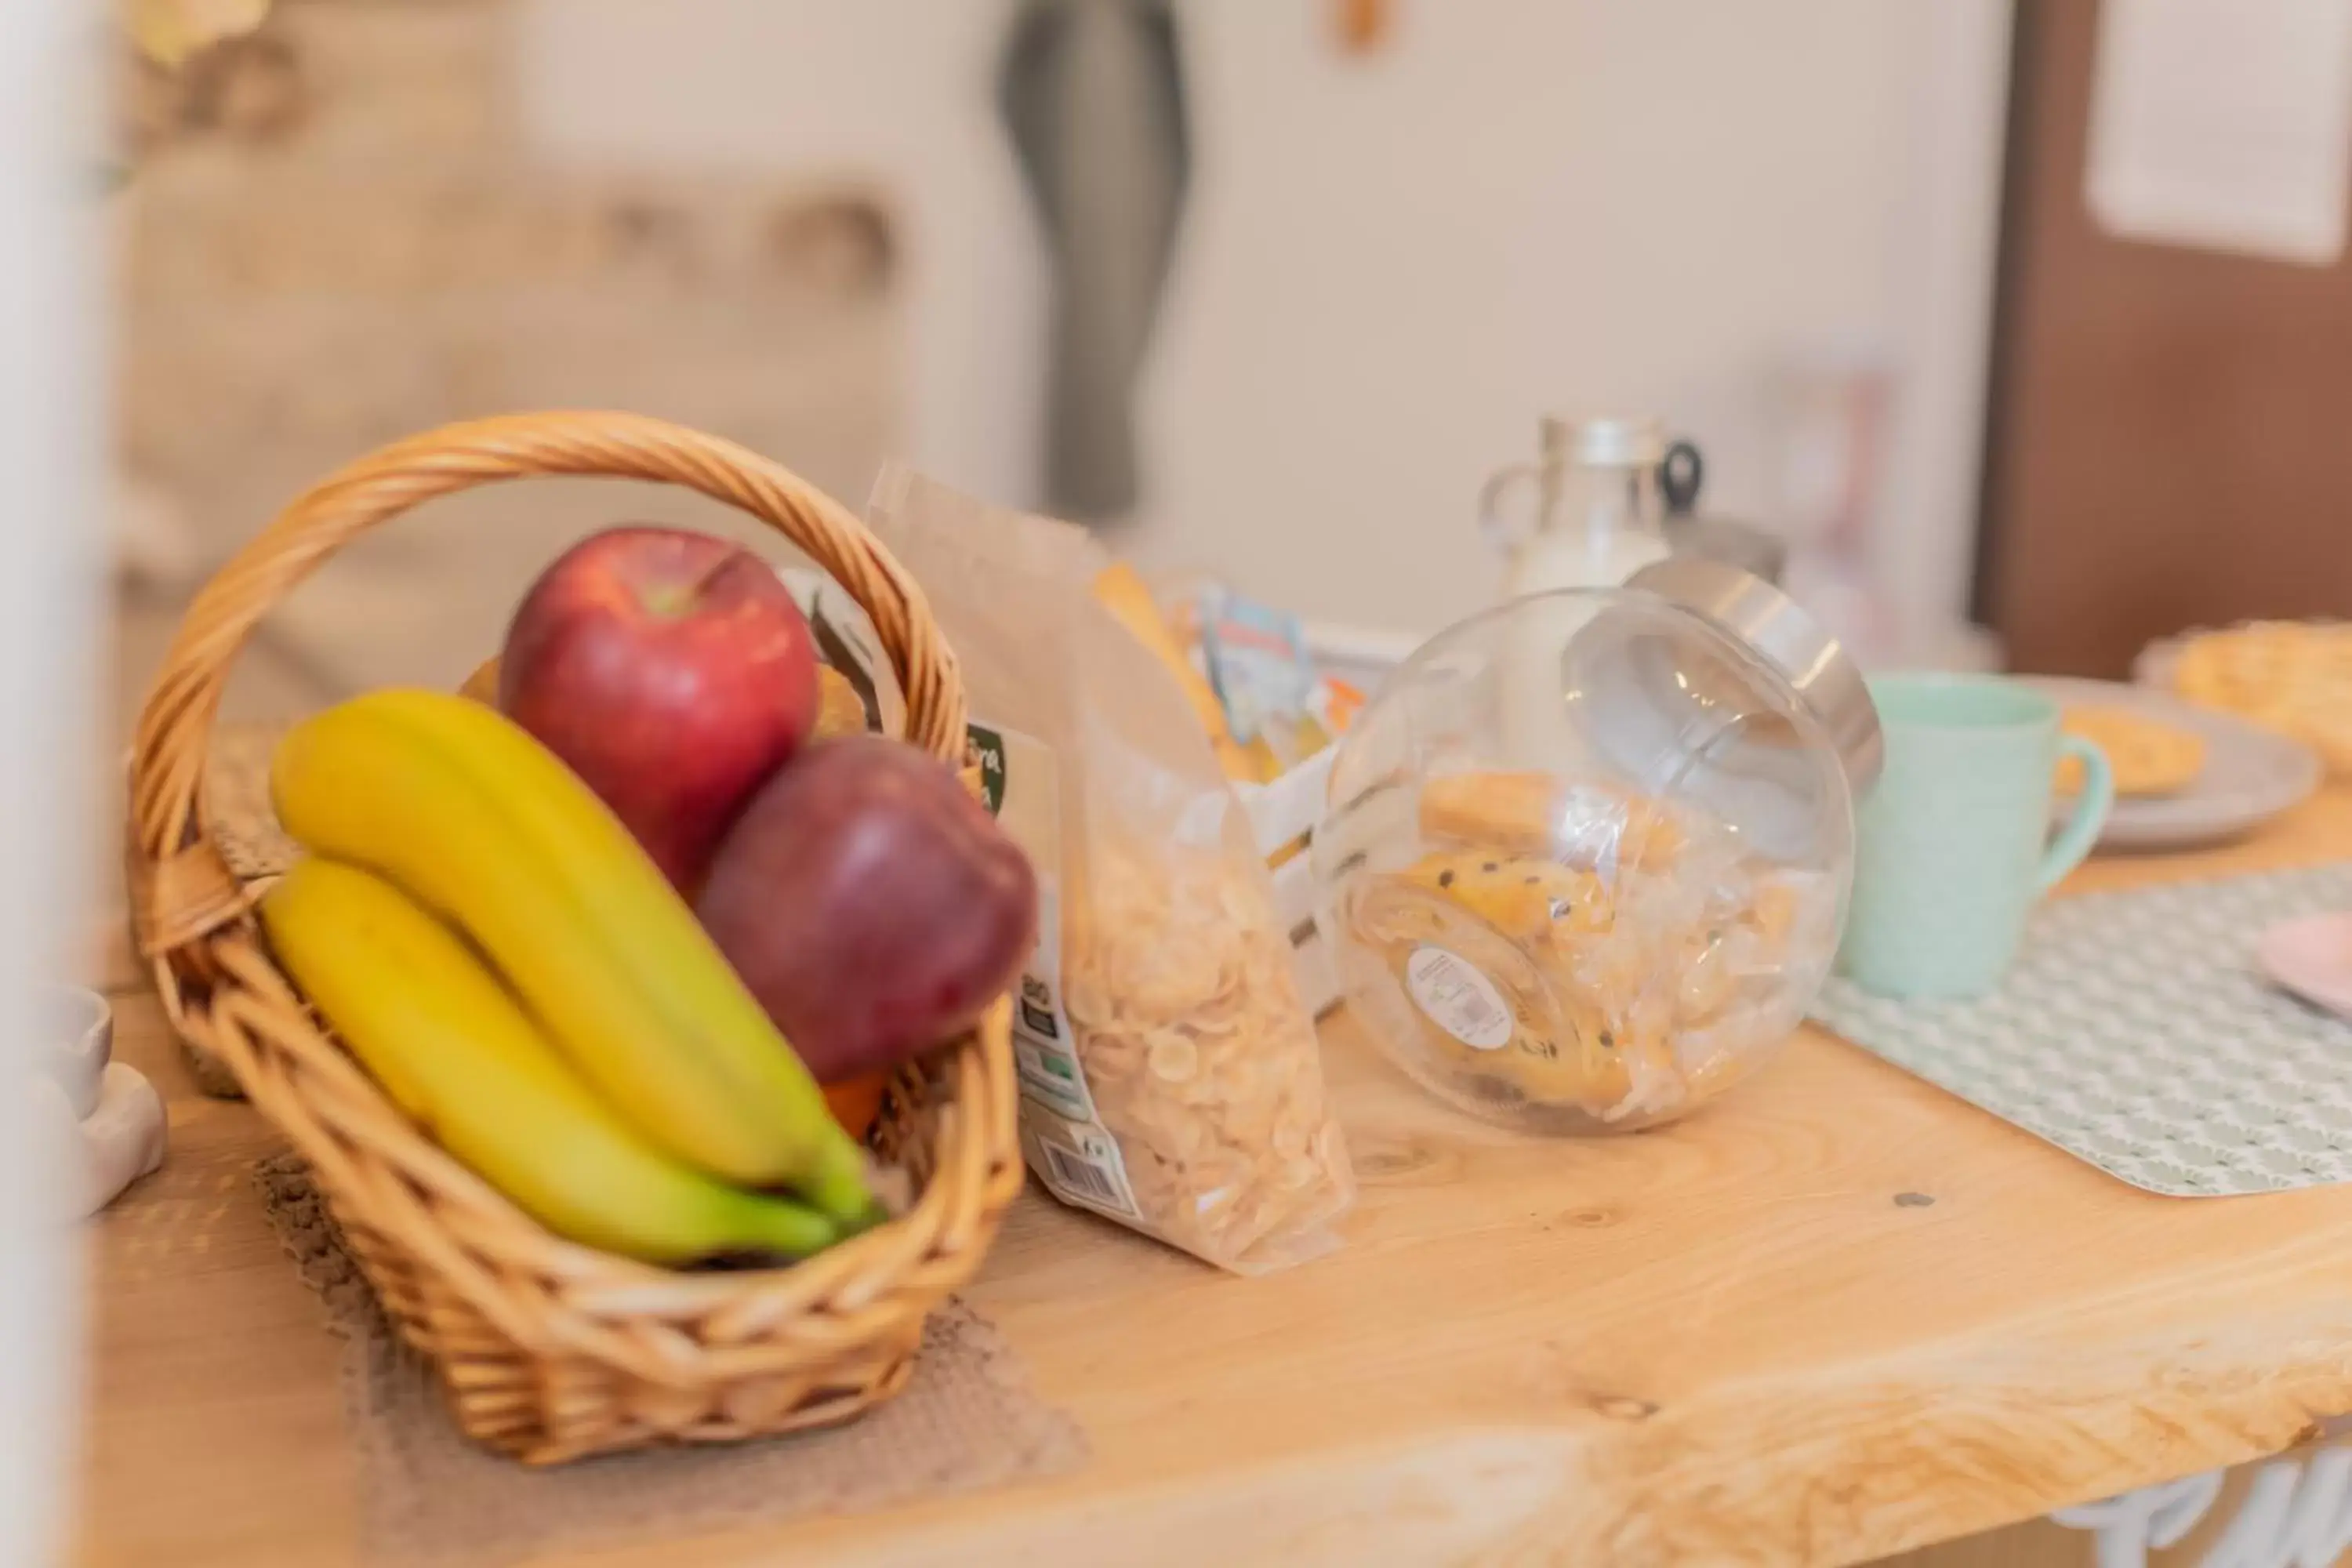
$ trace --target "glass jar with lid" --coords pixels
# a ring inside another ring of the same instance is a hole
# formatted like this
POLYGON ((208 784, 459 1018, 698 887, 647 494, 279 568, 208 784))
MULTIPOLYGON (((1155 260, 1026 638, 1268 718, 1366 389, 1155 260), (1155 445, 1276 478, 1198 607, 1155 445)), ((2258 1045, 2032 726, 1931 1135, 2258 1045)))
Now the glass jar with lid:
MULTIPOLYGON (((1501 598, 1507 601, 1568 589, 1612 587, 1671 553, 1664 533, 1662 466, 1668 448, 1662 424, 1652 418, 1594 418, 1573 422, 1546 416, 1539 425, 1539 457, 1534 464, 1501 470, 1488 480, 1480 497, 1481 527, 1505 557, 1501 598)), ((1592 607, 1589 601, 1562 596, 1515 618, 1510 655, 1502 672, 1504 710, 1500 719, 1514 750, 1531 760, 1572 748, 1572 741, 1559 733, 1550 698, 1559 675, 1552 661, 1558 647, 1592 607)))
POLYGON ((1334 758, 1328 815, 1313 838, 1320 925, 1356 1015, 1400 1067, 1445 1101, 1483 1117, 1540 1132, 1584 1133, 1654 1127, 1705 1103, 1754 1069, 1797 1026, 1829 969, 1842 928, 1852 875, 1854 796, 1876 778, 1882 742, 1861 674, 1837 646, 1772 585, 1725 563, 1681 556, 1647 566, 1624 585, 1515 598, 1440 634, 1402 666, 1359 717, 1334 758), (1531 645, 1552 674, 1538 751, 1515 712, 1531 645))

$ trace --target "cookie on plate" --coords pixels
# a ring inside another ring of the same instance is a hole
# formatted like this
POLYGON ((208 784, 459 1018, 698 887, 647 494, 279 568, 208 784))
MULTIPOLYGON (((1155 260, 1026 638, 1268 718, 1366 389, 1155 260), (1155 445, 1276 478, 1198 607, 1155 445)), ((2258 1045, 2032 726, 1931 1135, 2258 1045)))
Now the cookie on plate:
POLYGON ((2175 691, 2192 701, 2230 711, 2311 745, 2337 774, 2352 774, 2352 625, 2330 622, 2262 622, 2194 637, 2181 648, 2171 675, 2175 691))
MULTIPOLYGON (((2152 796, 2174 794, 2192 784, 2204 764, 2206 743, 2201 736, 2125 707, 2082 706, 2067 708, 2061 722, 2065 732, 2096 744, 2110 763, 2116 795, 2123 796, 2152 796)), ((2072 795, 2082 790, 2084 770, 2079 757, 2065 755, 2059 760, 2055 779, 2057 793, 2072 795)))

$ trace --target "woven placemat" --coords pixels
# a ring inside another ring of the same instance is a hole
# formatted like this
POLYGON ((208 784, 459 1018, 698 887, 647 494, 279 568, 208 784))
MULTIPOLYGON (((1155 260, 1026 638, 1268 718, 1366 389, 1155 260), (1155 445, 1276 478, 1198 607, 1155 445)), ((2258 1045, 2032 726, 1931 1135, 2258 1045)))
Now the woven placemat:
POLYGON ((487 1568, 560 1547, 583 1548, 688 1535, 818 1513, 863 1511, 1069 1471, 1086 1458, 1085 1436, 1067 1416, 1041 1402, 994 1328, 959 1301, 931 1316, 912 1381, 900 1395, 844 1427, 751 1443, 656 1449, 531 1470, 465 1440, 447 1412, 431 1368, 390 1329, 298 1156, 284 1153, 256 1164, 253 1174, 280 1241, 328 1307, 333 1329, 349 1342, 343 1371, 347 1416, 361 1459, 362 1551, 370 1562, 404 1568, 487 1568))
POLYGON ((2263 931, 2284 920, 2352 907, 2352 862, 2058 900, 2037 910, 2021 957, 1997 994, 1965 1003, 1903 1003, 1871 996, 1843 980, 1831 982, 1814 1005, 1815 1016, 1846 1038, 2137 1187, 2169 1196, 2224 1196, 2352 1182, 2352 1024, 2299 1002, 2262 979, 2253 959, 2263 931))

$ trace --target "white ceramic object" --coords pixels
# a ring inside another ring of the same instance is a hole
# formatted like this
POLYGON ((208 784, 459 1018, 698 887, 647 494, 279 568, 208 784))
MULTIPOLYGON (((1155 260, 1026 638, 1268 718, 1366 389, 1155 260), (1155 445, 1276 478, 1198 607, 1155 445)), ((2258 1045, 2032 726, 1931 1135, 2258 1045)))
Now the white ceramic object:
POLYGON ((2221 841, 2248 833, 2306 799, 2321 784, 2325 769, 2307 746, 2226 713, 2201 708, 2149 686, 2075 679, 2034 677, 2027 681, 2064 705, 2121 709, 2200 735, 2208 747, 2203 767, 2190 785, 2169 795, 2118 797, 2099 840, 2102 848, 2142 850, 2177 849, 2221 841))
POLYGON ((37 1118, 48 1126, 51 1149, 69 1172, 62 1189, 68 1217, 80 1218, 102 1209, 131 1182, 159 1168, 166 1147, 167 1116, 159 1093, 145 1077, 125 1064, 111 1062, 112 1017, 106 999, 92 991, 68 985, 47 985, 37 992, 33 1059, 37 1075, 30 1083, 37 1118))
POLYGON ((2271 926, 2263 932, 2257 949, 2257 964, 2271 981, 2309 1003, 2352 1020, 2352 911, 2307 917, 2271 926))
POLYGON ((62 1090, 76 1120, 89 1117, 100 1104, 102 1077, 110 1058, 112 1023, 110 1010, 102 997, 79 986, 54 985, 41 987, 36 995, 37 1032, 34 1041, 36 1068, 62 1090))
POLYGON ((159 1092, 144 1076, 124 1063, 110 1063, 102 1072, 100 1094, 96 1109, 79 1122, 83 1169, 77 1216, 93 1214, 107 1205, 132 1182, 159 1169, 165 1154, 168 1118, 159 1092))
POLYGON ((53 1188, 59 1219, 79 1220, 102 1210, 131 1183, 159 1168, 165 1153, 168 1117, 159 1093, 144 1076, 124 1063, 109 1063, 101 1074, 99 1100, 89 1116, 76 1118, 61 1087, 52 1079, 37 1076, 26 1081, 30 1111, 40 1129, 37 1141, 62 1181, 53 1188))

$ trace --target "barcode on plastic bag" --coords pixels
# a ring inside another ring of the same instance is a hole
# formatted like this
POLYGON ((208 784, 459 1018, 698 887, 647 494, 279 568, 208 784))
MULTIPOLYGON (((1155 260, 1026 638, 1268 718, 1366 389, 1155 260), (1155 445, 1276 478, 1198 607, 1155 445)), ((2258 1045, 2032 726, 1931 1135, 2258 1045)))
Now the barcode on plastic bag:
POLYGON ((1039 1144, 1046 1159, 1050 1184, 1068 1198, 1101 1205, 1131 1217, 1136 1212, 1120 1182, 1110 1170, 1073 1150, 1049 1141, 1039 1144))

